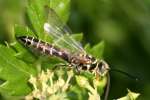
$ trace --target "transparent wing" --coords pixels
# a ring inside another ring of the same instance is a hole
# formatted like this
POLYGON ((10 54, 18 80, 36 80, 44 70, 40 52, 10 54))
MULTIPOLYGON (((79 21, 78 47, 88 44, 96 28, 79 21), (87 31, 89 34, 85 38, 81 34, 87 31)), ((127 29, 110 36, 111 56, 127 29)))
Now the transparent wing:
POLYGON ((84 51, 81 45, 70 36, 69 34, 72 33, 70 29, 61 21, 56 13, 53 9, 49 8, 48 13, 48 19, 46 23, 44 24, 44 28, 45 32, 52 36, 54 40, 54 45, 55 45, 63 49, 68 49, 72 51, 70 52, 84 52, 84 51))

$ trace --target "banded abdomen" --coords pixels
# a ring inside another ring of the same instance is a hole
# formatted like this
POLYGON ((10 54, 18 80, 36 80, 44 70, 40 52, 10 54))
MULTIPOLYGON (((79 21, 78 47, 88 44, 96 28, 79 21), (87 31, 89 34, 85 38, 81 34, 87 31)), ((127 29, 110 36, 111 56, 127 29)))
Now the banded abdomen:
POLYGON ((40 52, 40 53, 53 56, 59 57, 69 62, 69 53, 62 50, 46 42, 40 40, 33 37, 23 36, 21 36, 17 38, 18 40, 26 46, 30 48, 34 48, 35 50, 40 52))

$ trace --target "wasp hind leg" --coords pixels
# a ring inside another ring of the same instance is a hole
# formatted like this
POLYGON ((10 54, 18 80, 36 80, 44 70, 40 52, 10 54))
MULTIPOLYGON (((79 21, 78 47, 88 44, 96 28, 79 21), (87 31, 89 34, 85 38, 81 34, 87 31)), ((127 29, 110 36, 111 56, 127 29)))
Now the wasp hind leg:
POLYGON ((60 64, 55 65, 53 69, 51 70, 56 70, 57 68, 61 69, 59 68, 63 69, 68 70, 66 71, 73 69, 73 65, 69 64, 60 63, 60 64))
POLYGON ((61 64, 57 64, 54 66, 55 67, 51 69, 53 70, 57 70, 55 69, 60 68, 64 67, 64 68, 69 65, 67 64, 59 63, 61 64))
POLYGON ((75 72, 79 75, 81 72, 81 68, 79 66, 75 66, 75 72))

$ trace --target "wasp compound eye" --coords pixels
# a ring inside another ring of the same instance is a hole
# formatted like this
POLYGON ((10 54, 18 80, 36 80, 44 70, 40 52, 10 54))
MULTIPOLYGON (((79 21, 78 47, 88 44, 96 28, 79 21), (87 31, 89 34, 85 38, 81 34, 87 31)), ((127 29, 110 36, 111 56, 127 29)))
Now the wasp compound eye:
POLYGON ((98 67, 100 72, 101 76, 105 76, 108 72, 110 69, 108 64, 103 60, 102 59, 99 63, 98 67))

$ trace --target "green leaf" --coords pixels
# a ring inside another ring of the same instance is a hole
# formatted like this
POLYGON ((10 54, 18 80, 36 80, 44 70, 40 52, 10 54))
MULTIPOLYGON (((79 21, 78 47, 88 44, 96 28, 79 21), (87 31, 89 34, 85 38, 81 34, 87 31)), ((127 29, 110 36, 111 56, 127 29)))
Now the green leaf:
POLYGON ((88 44, 84 47, 86 51, 95 57, 100 59, 103 58, 104 46, 104 41, 101 42, 97 44, 91 48, 89 44, 88 44))
POLYGON ((87 90, 85 88, 81 88, 76 82, 76 84, 71 86, 68 92, 70 92, 68 96, 69 96, 70 100, 87 100, 88 98, 87 90))
POLYGON ((36 73, 35 69, 32 67, 23 62, 24 61, 19 60, 15 57, 16 53, 17 52, 15 52, 10 48, 0 45, 0 53, 1 51, 0 56, 1 60, 0 61, 0 79, 4 81, 3 82, 0 86, 0 92, 5 93, 9 95, 24 95, 28 93, 31 89, 28 85, 28 80, 31 74, 35 75, 36 73))
MULTIPOLYGON (((21 59, 26 62, 31 63, 33 63, 36 59, 32 52, 31 52, 21 44, 17 42, 12 43, 10 44, 12 48, 13 47, 18 53, 17 52, 16 57, 21 59)), ((16 35, 16 37, 23 36, 30 36, 35 37, 34 33, 27 27, 19 26, 20 25, 15 25, 14 30, 14 31, 16 35)))
POLYGON ((66 23, 67 19, 68 21, 69 13, 69 8, 70 0, 60 0, 62 1, 58 0, 28 0, 27 13, 27 15, 29 19, 27 23, 32 25, 29 27, 35 32, 36 36, 40 37, 40 38, 45 40, 47 36, 44 33, 43 24, 44 26, 44 24, 47 20, 46 11, 45 6, 48 6, 54 9, 62 21, 66 23))
POLYGON ((43 38, 44 38, 43 32, 43 28, 44 22, 46 22, 44 7, 47 3, 48 5, 48 1, 46 0, 28 0, 27 11, 27 16, 29 17, 28 24, 30 22, 32 26, 33 27, 29 27, 33 29, 31 30, 34 30, 35 34, 40 37, 43 38))
POLYGON ((28 28, 28 27, 17 25, 17 23, 14 27, 15 36, 17 37, 22 36, 31 36, 36 37, 36 35, 32 32, 33 31, 28 28))
POLYGON ((54 9, 60 18, 60 20, 61 18, 63 22, 66 23, 68 19, 70 14, 69 9, 70 11, 70 0, 50 0, 50 7, 54 9))
POLYGON ((30 51, 29 50, 29 49, 24 47, 24 46, 17 42, 16 41, 13 45, 12 43, 12 48, 14 48, 18 53, 15 54, 15 57, 19 59, 24 61, 24 62, 33 64, 36 60, 37 59, 35 55, 32 55, 34 54, 30 51))
POLYGON ((75 34, 72 34, 71 37, 73 37, 76 41, 81 42, 83 38, 83 33, 79 33, 75 34))
POLYGON ((85 45, 84 48, 86 51, 86 52, 90 53, 91 47, 89 43, 85 45))

